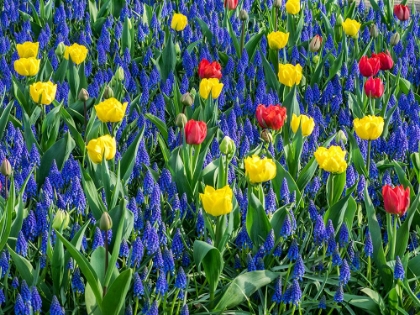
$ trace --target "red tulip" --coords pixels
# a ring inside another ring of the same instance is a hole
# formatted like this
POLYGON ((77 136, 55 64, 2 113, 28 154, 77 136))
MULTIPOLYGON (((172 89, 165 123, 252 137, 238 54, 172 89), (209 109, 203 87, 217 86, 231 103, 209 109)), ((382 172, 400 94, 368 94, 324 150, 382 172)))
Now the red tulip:
POLYGON ((369 58, 366 56, 364 56, 360 59, 359 64, 359 70, 362 75, 366 77, 369 77, 374 76, 379 72, 381 64, 380 59, 375 57, 369 58))
POLYGON ((410 189, 408 186, 405 190, 402 185, 392 188, 389 184, 382 187, 382 193, 384 201, 384 205, 385 211, 391 214, 395 214, 399 216, 403 216, 407 210, 410 204, 410 189))
POLYGON ((400 4, 394 6, 394 15, 401 21, 405 21, 409 19, 410 15, 410 11, 408 6, 400 4))
POLYGON ((281 129, 285 121, 287 116, 287 112, 285 108, 279 105, 270 105, 267 107, 260 104, 257 108, 256 113, 256 117, 260 126, 263 128, 269 128, 275 130, 281 129))
POLYGON ((384 86, 380 78, 374 78, 370 77, 365 83, 364 88, 365 92, 368 97, 376 98, 380 98, 383 95, 384 91, 384 86))
POLYGON ((218 62, 214 61, 210 63, 207 59, 203 59, 199 64, 198 69, 198 73, 200 78, 208 78, 206 79, 212 78, 216 78, 220 80, 222 76, 221 70, 221 66, 218 62))
POLYGON ((205 122, 201 121, 189 120, 185 125, 184 129, 186 141, 187 144, 197 145, 202 143, 206 137, 207 133, 207 126, 205 122))
POLYGON ((224 3, 225 8, 227 8, 229 10, 235 10, 238 4, 238 0, 225 0, 224 3))
POLYGON ((391 70, 394 64, 393 60, 388 50, 387 52, 382 52, 378 54, 372 54, 372 58, 379 58, 380 60, 380 69, 383 70, 391 70))

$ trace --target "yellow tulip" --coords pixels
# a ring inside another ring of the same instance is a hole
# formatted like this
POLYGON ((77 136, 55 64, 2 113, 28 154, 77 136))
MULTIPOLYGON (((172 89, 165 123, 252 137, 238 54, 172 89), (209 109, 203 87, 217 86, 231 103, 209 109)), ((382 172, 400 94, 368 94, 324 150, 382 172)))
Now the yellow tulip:
POLYGON ((40 59, 37 59, 33 57, 29 57, 31 58, 21 58, 15 61, 14 64, 14 68, 17 73, 22 76, 34 76, 39 72, 40 64, 40 59))
POLYGON ((88 53, 88 49, 84 46, 76 43, 74 45, 68 46, 65 47, 64 56, 65 59, 69 60, 70 57, 71 61, 77 65, 81 64, 86 58, 88 53))
POLYGON ((52 83, 53 82, 47 81, 49 82, 37 82, 31 85, 30 86, 30 95, 32 99, 35 103, 45 105, 49 105, 55 100, 57 89, 57 85, 52 83))
POLYGON ((209 186, 205 187, 204 193, 200 193, 200 197, 203 207, 205 211, 213 216, 218 216, 230 213, 232 211, 233 205, 232 203, 233 195, 232 189, 227 185, 220 189, 215 190, 213 187, 209 186))
POLYGON ((302 68, 300 64, 296 64, 296 67, 291 64, 279 64, 279 66, 278 76, 280 83, 281 83, 289 87, 291 87, 296 84, 299 85, 303 75, 302 72, 302 68))
POLYGON ((296 133, 299 128, 300 127, 302 131, 302 135, 305 136, 309 136, 313 131, 315 124, 314 120, 313 118, 306 115, 302 115, 296 116, 298 115, 293 114, 291 123, 291 127, 293 132, 296 133))
POLYGON ((115 138, 114 138, 109 135, 105 135, 98 138, 90 140, 86 147, 90 160, 95 163, 101 163, 104 156, 107 161, 113 159, 116 153, 116 142, 115 138))
POLYGON ((289 33, 285 33, 278 31, 276 32, 272 32, 267 36, 268 42, 270 49, 277 50, 284 48, 287 44, 289 36, 289 33))
POLYGON ((39 48, 39 42, 35 42, 35 43, 26 41, 22 44, 17 44, 16 46, 18 54, 20 58, 24 58, 37 57, 39 48))
POLYGON ((374 140, 378 139, 381 135, 383 131, 384 125, 384 119, 379 116, 373 116, 369 115, 360 119, 358 118, 354 119, 353 124, 356 133, 361 139, 366 140, 374 140))
POLYGON ((109 98, 95 106, 96 113, 98 117, 98 119, 102 121, 103 122, 120 122, 123 118, 125 114, 128 103, 126 102, 122 104, 116 99, 114 98, 109 98))
POLYGON ((188 24, 188 20, 186 16, 182 14, 178 13, 174 13, 174 14, 171 21, 171 28, 177 31, 181 31, 185 29, 185 28, 188 24))
POLYGON ((343 23, 342 26, 344 31, 346 35, 354 37, 357 35, 361 26, 361 24, 355 20, 347 18, 343 23))
POLYGON ((297 14, 299 13, 301 8, 300 7, 300 1, 298 0, 288 0, 285 5, 286 11, 290 14, 297 14))
POLYGON ((267 181, 273 179, 276 175, 276 166, 275 162, 271 159, 265 158, 261 159, 259 156, 255 155, 251 157, 247 157, 244 161, 245 167, 245 174, 249 179, 251 183, 259 183, 267 181))
POLYGON ((346 151, 344 151, 338 146, 330 146, 328 149, 324 147, 319 147, 314 154, 316 160, 320 168, 328 172, 333 173, 339 174, 345 172, 347 167, 347 164, 345 160, 346 151))
POLYGON ((224 84, 219 82, 220 81, 216 78, 212 78, 208 79, 205 78, 201 80, 199 88, 199 93, 202 98, 206 100, 209 96, 211 91, 211 94, 213 99, 217 99, 220 95, 223 88, 224 84))

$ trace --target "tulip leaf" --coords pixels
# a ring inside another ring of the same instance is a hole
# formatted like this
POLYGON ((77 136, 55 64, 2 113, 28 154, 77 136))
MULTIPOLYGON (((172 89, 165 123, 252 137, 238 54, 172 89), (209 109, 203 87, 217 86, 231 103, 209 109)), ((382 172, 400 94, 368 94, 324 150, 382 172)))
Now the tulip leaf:
POLYGON ((373 258, 379 270, 380 275, 385 287, 384 289, 387 290, 392 286, 393 279, 392 278, 392 272, 386 264, 385 254, 382 246, 383 244, 381 229, 378 222, 375 209, 370 198, 367 184, 364 189, 364 197, 366 212, 368 219, 369 233, 370 231, 373 247, 373 258))
POLYGON ((365 176, 367 178, 368 174, 363 157, 360 151, 360 149, 354 136, 352 132, 348 129, 346 129, 347 133, 348 141, 349 139, 351 149, 350 152, 351 156, 351 160, 358 173, 365 176))
POLYGON ((145 128, 143 127, 138 134, 135 139, 130 145, 127 150, 122 157, 120 165, 121 165, 120 170, 120 178, 124 183, 128 180, 132 173, 135 163, 138 150, 142 139, 143 139, 144 131, 145 128))
POLYGON ((208 42, 210 42, 211 43, 213 39, 213 35, 212 33, 205 22, 199 18, 195 18, 199 25, 201 29, 201 31, 206 38, 207 38, 208 42))
POLYGON ((71 153, 75 146, 75 142, 70 136, 69 132, 67 132, 62 139, 58 141, 47 150, 42 157, 41 160, 39 169, 37 171, 37 183, 39 187, 43 184, 45 179, 49 173, 54 160, 56 161, 57 169, 61 170, 71 153))
POLYGON ((103 315, 110 315, 119 314, 121 309, 125 302, 127 293, 129 289, 131 284, 132 274, 132 270, 129 268, 123 272, 113 281, 104 297, 103 304, 103 315))
POLYGON ((242 53, 240 50, 240 45, 238 39, 238 37, 233 29, 232 25, 231 24, 230 19, 227 19, 227 25, 229 33, 229 34, 233 43, 236 53, 239 59, 242 53))
POLYGON ((147 118, 156 126, 163 137, 166 142, 168 139, 168 132, 166 123, 164 122, 159 118, 150 113, 146 113, 145 116, 147 118))
POLYGON ((280 85, 277 77, 272 67, 266 58, 264 54, 260 52, 262 59, 263 67, 265 75, 265 79, 267 83, 268 87, 276 91, 278 91, 280 87, 280 85))
MULTIPOLYGON (((251 188, 248 188, 248 210, 246 216, 246 228, 249 235, 255 247, 258 248, 265 240, 271 229, 271 225, 266 214, 264 207, 260 200, 256 197, 251 188)), ((262 189, 261 187, 258 189, 262 189)))
POLYGON ((289 208, 291 208, 291 206, 290 205, 286 205, 276 210, 276 211, 271 218, 270 223, 275 233, 276 237, 280 237, 280 233, 287 215, 289 215, 289 208))
MULTIPOLYGON (((3 250, 3 249, 7 242, 10 235, 12 224, 12 218, 15 205, 16 198, 15 191, 15 186, 13 178, 12 179, 10 184, 9 195, 7 199, 5 209, 3 209, 2 218, 1 216, 0 225, 0 230, 1 234, 0 241, 0 251, 3 250)), ((22 202, 20 198, 19 204, 23 203, 22 202)), ((30 173, 29 176, 31 175, 30 173)))
POLYGON ((391 162, 393 163, 394 169, 398 177, 400 183, 405 187, 409 187, 410 189, 410 195, 413 196, 414 196, 414 190, 403 169, 400 164, 396 161, 395 160, 391 162))
POLYGON ((351 195, 357 186, 356 183, 347 193, 345 197, 333 205, 325 212, 324 217, 324 222, 326 223, 331 220, 336 231, 341 227, 342 223, 346 223, 348 226, 352 226, 357 207, 357 205, 354 199, 351 195))
POLYGON ((63 243, 59 240, 61 239, 57 239, 55 244, 54 246, 54 250, 52 259, 51 264, 52 276, 54 293, 55 295, 59 295, 62 283, 64 271, 64 250, 63 243))
POLYGON ((294 179, 288 171, 277 161, 275 161, 276 165, 276 172, 277 172, 276 176, 272 181, 273 189, 276 194, 278 200, 280 200, 283 198, 280 195, 281 188, 283 184, 284 179, 286 179, 290 194, 291 193, 296 192, 296 205, 299 205, 302 201, 302 196, 297 184, 296 183, 294 179))
POLYGON ((25 258, 15 252, 12 248, 8 247, 8 250, 16 268, 19 274, 22 278, 22 279, 26 281, 29 286, 36 285, 36 283, 34 283, 34 279, 36 279, 37 275, 31 263, 25 258))
POLYGON ((168 31, 166 35, 167 36, 167 40, 161 56, 160 59, 163 65, 163 66, 160 67, 160 71, 162 82, 166 82, 166 81, 170 74, 174 72, 176 64, 176 54, 175 47, 173 42, 171 33, 168 31))
POLYGON ((226 290, 223 294, 220 300, 216 305, 215 310, 219 310, 221 311, 231 309, 241 303, 247 299, 255 292, 270 283, 278 277, 278 274, 267 270, 261 270, 257 271, 247 272, 236 277, 228 286, 226 290))
POLYGON ((193 247, 193 252, 194 260, 199 270, 201 265, 203 266, 206 278, 209 284, 209 288, 210 292, 214 292, 216 290, 220 275, 223 269, 223 260, 221 255, 218 249, 207 243, 199 240, 195 240, 193 247))
POLYGON ((346 171, 343 172, 339 174, 334 174, 330 173, 328 177, 326 188, 327 200, 330 207, 337 202, 340 198, 343 192, 344 188, 346 184, 346 171))
POLYGON ((9 116, 12 108, 13 108, 13 102, 11 102, 6 106, 8 107, 4 108, 1 114, 0 119, 0 139, 3 139, 3 135, 6 128, 6 126, 9 120, 9 116))
POLYGON ((397 233, 397 242, 398 246, 396 246, 395 253, 396 257, 397 256, 403 257, 408 245, 409 240, 410 230, 414 217, 415 214, 419 215, 418 212, 420 193, 418 193, 414 201, 411 205, 407 211, 406 216, 406 217, 400 228, 398 228, 397 233))
POLYGON ((260 30, 260 32, 252 36, 245 45, 244 49, 245 48, 246 49, 249 59, 249 60, 253 60, 254 55, 262 37, 264 34, 264 32, 260 30))
POLYGON ((93 215, 96 220, 100 220, 102 213, 106 211, 106 208, 98 192, 93 180, 87 171, 83 169, 81 169, 82 178, 82 182, 84 190, 89 207, 89 208, 93 215))

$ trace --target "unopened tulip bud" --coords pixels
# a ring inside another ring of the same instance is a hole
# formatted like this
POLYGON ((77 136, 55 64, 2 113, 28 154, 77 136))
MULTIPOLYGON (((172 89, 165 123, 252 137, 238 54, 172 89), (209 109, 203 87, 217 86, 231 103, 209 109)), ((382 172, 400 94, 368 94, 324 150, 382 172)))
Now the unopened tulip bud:
POLYGON ((273 5, 278 8, 280 8, 282 5, 282 0, 274 0, 274 1, 273 5))
POLYGON ((376 38, 379 34, 379 31, 377 26, 375 25, 377 24, 372 24, 369 29, 370 33, 370 35, 372 38, 376 38))
POLYGON ((190 92, 191 95, 193 99, 194 100, 197 93, 196 89, 194 88, 192 88, 190 92))
POLYGON ((59 57, 63 56, 63 55, 65 51, 65 44, 62 42, 60 42, 55 50, 55 54, 59 57))
POLYGON ((313 56, 313 59, 312 59, 315 64, 318 64, 320 58, 319 55, 317 55, 313 56))
POLYGON ((103 96, 106 100, 107 99, 114 97, 114 93, 112 89, 108 84, 105 88, 103 96))
POLYGON ((188 106, 188 107, 192 106, 194 102, 194 97, 190 94, 192 93, 187 92, 185 93, 181 96, 181 102, 184 106, 188 106))
POLYGON ((268 129, 263 129, 265 130, 262 130, 261 134, 261 138, 266 142, 271 143, 273 141, 273 137, 271 133, 268 129))
POLYGON ((9 160, 6 158, 4 158, 0 167, 0 170, 1 174, 7 177, 11 175, 12 173, 12 167, 9 160))
POLYGON ((400 34, 397 32, 395 33, 391 36, 390 43, 393 46, 397 45, 400 41, 400 34))
POLYGON ((179 114, 178 114, 175 121, 175 125, 180 128, 183 129, 188 120, 185 114, 181 113, 179 114))
POLYGON ((347 138, 345 134, 342 130, 339 130, 336 134, 335 140, 337 144, 338 143, 342 142, 343 144, 347 144, 347 138))
POLYGON ((229 156, 234 154, 235 150, 236 150, 236 146, 234 142, 229 136, 225 136, 220 144, 219 148, 221 153, 222 153, 229 156))
POLYGON ((179 56, 181 53, 181 49, 179 43, 177 43, 179 42, 175 43, 175 51, 177 56, 179 56))
POLYGON ((87 90, 83 88, 82 88, 79 93, 78 98, 81 101, 87 101, 89 98, 89 94, 87 90))
POLYGON ((115 78, 120 81, 123 81, 125 77, 123 68, 120 66, 117 70, 115 74, 115 78))
POLYGON ((70 217, 68 212, 63 210, 58 210, 55 215, 53 220, 52 227, 55 229, 59 229, 62 227, 63 230, 67 228, 69 224, 70 220, 70 217))
POLYGON ((312 39, 310 43, 309 48, 311 52, 317 52, 320 48, 322 44, 322 37, 318 35, 315 35, 312 39))
POLYGON ((341 26, 343 23, 343 18, 341 14, 337 17, 336 22, 336 26, 341 26))
POLYGON ((111 229, 112 227, 112 219, 109 215, 108 212, 103 212, 102 217, 101 215, 99 226, 100 230, 105 231, 107 231, 111 229))
POLYGON ((242 21, 244 21, 248 20, 249 17, 247 11, 243 9, 241 9, 240 12, 239 16, 242 21))

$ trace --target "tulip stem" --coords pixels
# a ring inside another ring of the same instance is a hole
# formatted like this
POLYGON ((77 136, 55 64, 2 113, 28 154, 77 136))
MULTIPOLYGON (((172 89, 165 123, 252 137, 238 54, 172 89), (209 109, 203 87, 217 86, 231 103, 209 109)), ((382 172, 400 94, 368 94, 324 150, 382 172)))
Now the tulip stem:
POLYGON ((397 229, 397 217, 392 217, 390 214, 390 221, 392 228, 392 237, 391 242, 392 240, 390 251, 390 259, 393 260, 395 256, 396 239, 397 229))
POLYGON ((86 100, 84 100, 84 130, 85 142, 87 138, 87 133, 86 135, 87 129, 86 131, 87 127, 87 109, 86 100))
POLYGON ((242 53, 244 48, 245 32, 245 22, 247 21, 242 21, 241 35, 240 48, 240 53, 239 51, 240 58, 242 55, 242 53))
POLYGON ((371 140, 368 140, 368 144, 367 159, 367 170, 368 180, 370 177, 370 171, 371 149, 371 140))
POLYGON ((8 197, 8 176, 5 176, 5 198, 7 201, 8 197))
MULTIPOLYGON (((105 231, 105 261, 104 276, 104 280, 106 277, 108 266, 108 254, 109 256, 108 249, 108 231, 109 230, 105 231)), ((103 290, 103 296, 105 296, 107 292, 107 287, 108 286, 104 285, 103 290)))

